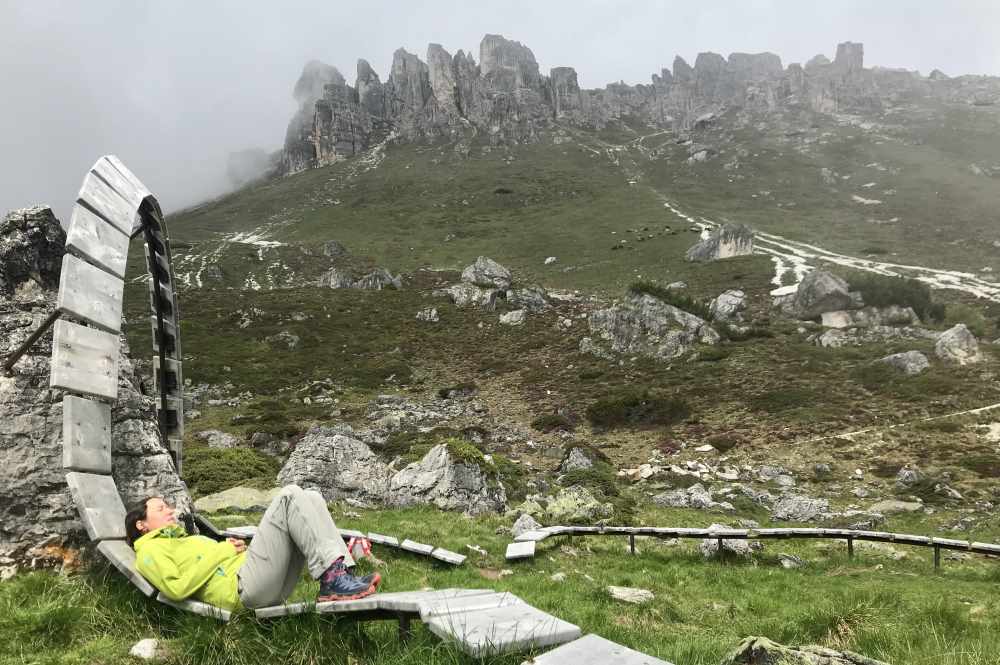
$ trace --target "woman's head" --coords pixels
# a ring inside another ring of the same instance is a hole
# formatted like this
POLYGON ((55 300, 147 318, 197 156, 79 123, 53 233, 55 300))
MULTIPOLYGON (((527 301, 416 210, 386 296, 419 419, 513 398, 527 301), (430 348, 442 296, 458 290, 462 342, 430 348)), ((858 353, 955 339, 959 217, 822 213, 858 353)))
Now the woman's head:
POLYGON ((154 496, 145 499, 130 510, 127 514, 125 520, 125 525, 127 541, 132 544, 144 534, 170 524, 177 524, 174 508, 167 503, 162 497, 154 496))

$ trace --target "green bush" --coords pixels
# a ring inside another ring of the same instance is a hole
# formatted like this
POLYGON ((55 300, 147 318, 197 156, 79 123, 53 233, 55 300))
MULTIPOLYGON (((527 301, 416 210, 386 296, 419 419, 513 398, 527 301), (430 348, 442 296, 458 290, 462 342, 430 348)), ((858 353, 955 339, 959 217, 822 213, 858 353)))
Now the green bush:
POLYGON ((722 454, 741 444, 745 443, 744 438, 738 434, 731 432, 727 432, 710 436, 704 441, 711 445, 722 454))
POLYGON ((265 488, 274 487, 280 466, 278 460, 250 448, 229 448, 187 447, 183 457, 183 477, 193 495, 203 496, 241 485, 265 488))
POLYGON ((947 305, 945 310, 944 323, 949 327, 963 322, 973 334, 978 338, 982 338, 988 334, 990 327, 990 323, 984 315, 982 311, 972 306, 960 303, 956 303, 947 305))
POLYGON ((638 281, 631 284, 628 289, 629 294, 636 295, 646 294, 666 303, 707 320, 710 316, 708 306, 679 290, 670 290, 648 282, 638 281))
POLYGON ((848 281, 851 290, 860 292, 866 305, 880 307, 895 305, 912 308, 922 320, 939 322, 944 319, 945 309, 943 305, 933 302, 930 289, 928 285, 914 279, 879 275, 872 273, 856 273, 851 275, 848 281))
MULTIPOLYGON (((989 478, 1000 478, 1000 456, 994 453, 977 453, 963 456, 959 463, 963 467, 973 472, 982 477, 989 478)), ((970 494, 966 492, 967 498, 970 494)))
POLYGON ((729 356, 729 350, 715 346, 704 346, 698 350, 697 357, 697 361, 708 362, 715 362, 723 360, 729 356))
POLYGON ((531 423, 533 428, 541 432, 547 433, 558 430, 563 430, 571 432, 575 429, 575 424, 571 419, 566 416, 558 414, 547 414, 535 418, 531 423))
POLYGON ((690 412, 687 403, 681 398, 654 395, 647 391, 627 389, 620 393, 597 400, 586 409, 586 417, 594 427, 606 429, 621 427, 639 427, 661 425, 670 425, 686 418, 690 412))

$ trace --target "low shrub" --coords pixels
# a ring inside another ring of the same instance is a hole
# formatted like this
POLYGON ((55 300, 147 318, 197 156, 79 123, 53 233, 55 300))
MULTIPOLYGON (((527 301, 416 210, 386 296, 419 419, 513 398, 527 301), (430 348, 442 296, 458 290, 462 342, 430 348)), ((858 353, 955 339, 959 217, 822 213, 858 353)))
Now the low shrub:
POLYGON ((866 305, 880 307, 895 305, 912 308, 921 319, 938 322, 944 319, 945 311, 944 305, 933 302, 929 285, 913 279, 858 272, 851 275, 848 280, 850 290, 860 292, 866 305))
POLYGON ((265 488, 274 487, 280 466, 280 461, 251 448, 227 448, 189 447, 185 449, 183 460, 183 477, 193 495, 200 496, 211 494, 241 485, 265 488))
POLYGON ((575 424, 571 419, 564 415, 558 414, 548 414, 537 417, 533 420, 531 424, 533 428, 541 432, 548 433, 553 431, 562 430, 570 432, 575 429, 575 424))
POLYGON ((636 295, 645 294, 706 320, 710 317, 708 306, 700 301, 693 298, 680 290, 673 290, 664 288, 652 283, 642 281, 632 282, 628 289, 629 294, 636 295))
POLYGON ((749 402, 752 409, 764 411, 770 413, 776 413, 810 405, 817 401, 817 396, 813 390, 792 386, 794 387, 781 388, 765 392, 750 398, 749 402))
POLYGON ((596 428, 609 429, 621 427, 640 427, 660 425, 670 425, 687 418, 690 412, 689 407, 683 399, 675 397, 667 397, 653 394, 648 391, 626 389, 615 395, 611 395, 598 400, 589 406, 586 411, 587 420, 596 428))
MULTIPOLYGON (((977 453, 963 456, 959 463, 964 468, 986 478, 1000 478, 1000 456, 994 453, 977 453)), ((965 496, 969 496, 968 491, 965 496)))
POLYGON ((706 439, 705 443, 712 445, 715 449, 722 453, 727 452, 737 446, 745 443, 745 439, 739 434, 732 432, 714 434, 706 439))
POLYGON ((723 348, 716 346, 706 346, 699 349, 697 353, 697 360, 703 362, 717 362, 729 357, 729 351, 723 348))
POLYGON ((944 324, 950 327, 963 322, 967 327, 978 339, 987 336, 991 328, 991 324, 987 319, 982 311, 972 306, 961 303, 954 303, 947 306, 945 310, 944 324))

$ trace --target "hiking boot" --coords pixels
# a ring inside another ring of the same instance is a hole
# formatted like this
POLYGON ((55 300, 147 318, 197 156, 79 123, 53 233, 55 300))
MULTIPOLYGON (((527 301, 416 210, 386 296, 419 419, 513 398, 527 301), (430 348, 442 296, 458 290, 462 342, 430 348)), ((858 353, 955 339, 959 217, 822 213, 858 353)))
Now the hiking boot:
POLYGON ((379 573, 373 573, 359 578, 350 573, 344 565, 342 560, 338 560, 324 572, 320 580, 320 587, 317 602, 353 600, 363 598, 374 593, 381 580, 379 573))

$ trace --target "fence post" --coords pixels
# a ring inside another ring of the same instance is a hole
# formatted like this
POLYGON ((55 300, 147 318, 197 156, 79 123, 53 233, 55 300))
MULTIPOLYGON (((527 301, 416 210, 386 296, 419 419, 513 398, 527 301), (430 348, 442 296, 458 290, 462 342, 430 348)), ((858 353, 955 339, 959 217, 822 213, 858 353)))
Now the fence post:
POLYGON ((935 570, 939 570, 940 566, 940 547, 938 544, 934 544, 934 566, 935 570))
POLYGON ((633 556, 635 553, 635 535, 633 534, 629 534, 629 540, 630 552, 633 556))
POLYGON ((853 537, 848 536, 847 540, 848 550, 848 554, 850 559, 854 559, 854 552, 853 537))

